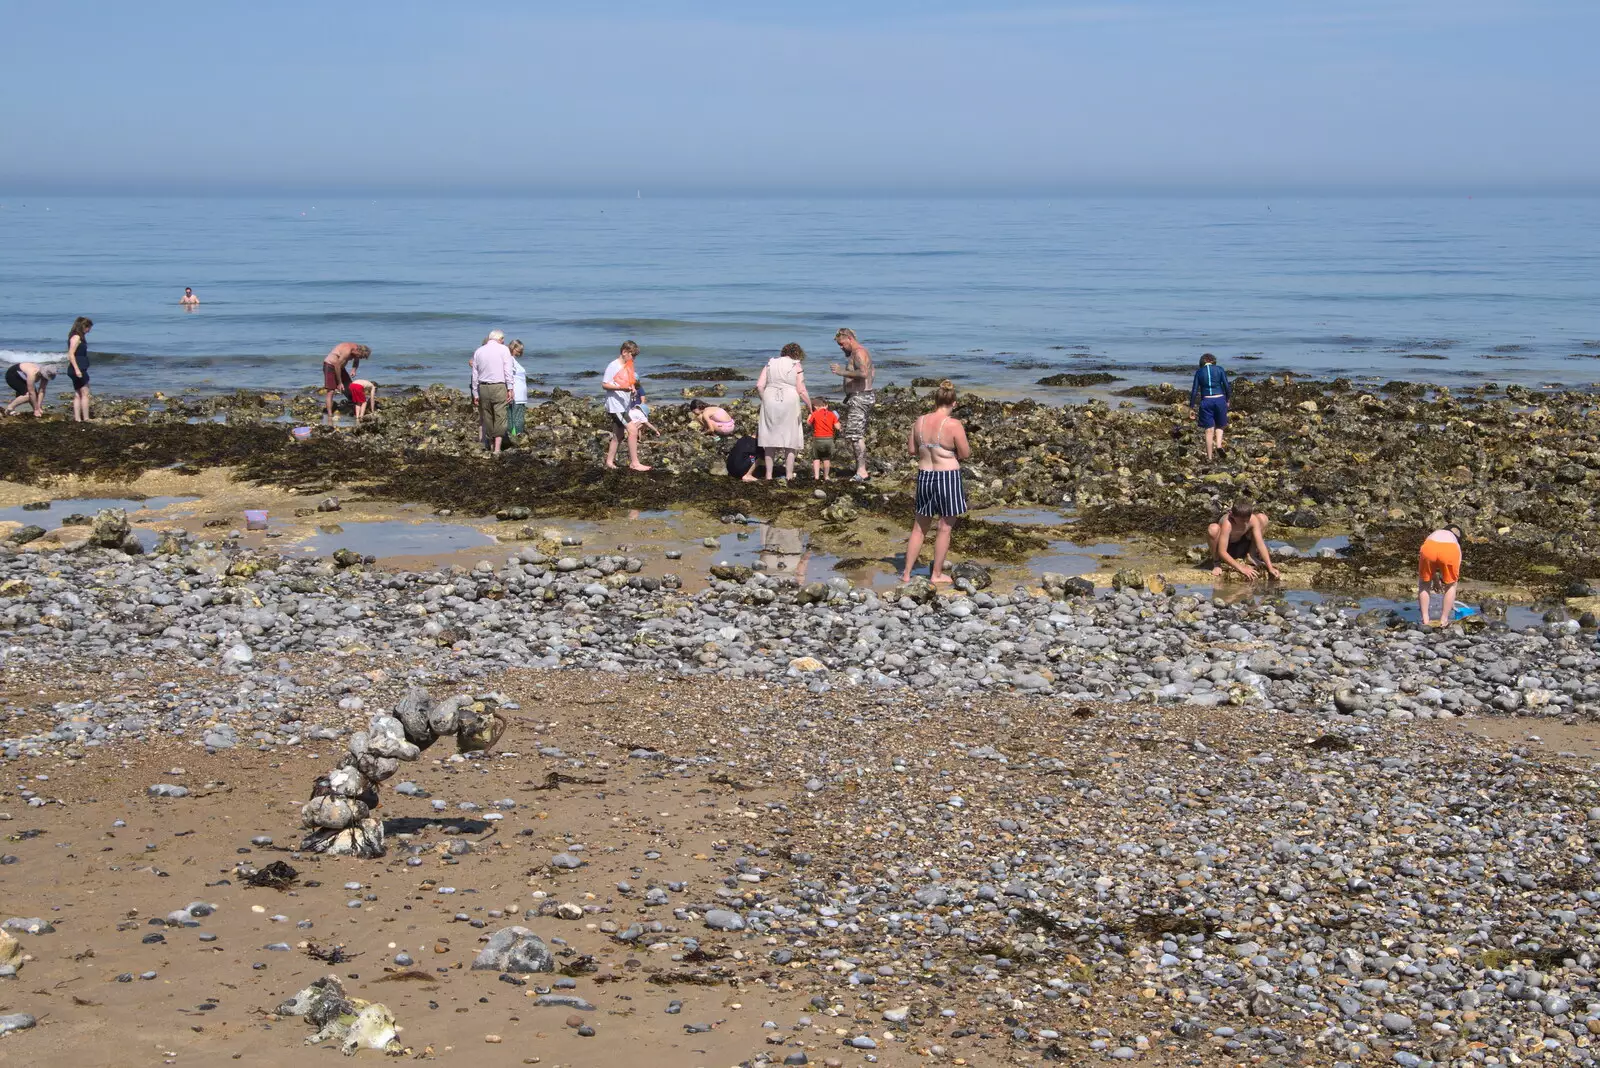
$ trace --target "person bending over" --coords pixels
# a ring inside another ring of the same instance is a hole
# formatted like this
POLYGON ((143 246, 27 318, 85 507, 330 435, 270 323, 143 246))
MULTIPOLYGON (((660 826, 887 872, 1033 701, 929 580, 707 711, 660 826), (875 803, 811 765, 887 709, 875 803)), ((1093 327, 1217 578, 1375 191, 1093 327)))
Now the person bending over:
POLYGON ((696 399, 690 402, 691 419, 701 432, 718 437, 726 437, 735 434, 736 425, 732 416, 722 407, 708 405, 704 400, 696 399))
POLYGON ((352 372, 359 367, 361 361, 371 356, 371 349, 364 345, 348 342, 344 342, 335 346, 323 360, 324 383, 323 388, 326 397, 325 422, 332 423, 336 421, 333 397, 338 393, 350 393, 349 387, 353 380, 352 372))
POLYGON ((1216 562, 1212 571, 1214 578, 1221 578, 1225 567, 1232 568, 1248 580, 1256 580, 1258 572, 1251 562, 1259 564, 1273 579, 1281 579, 1281 574, 1272 562, 1265 536, 1268 525, 1268 517, 1247 500, 1238 500, 1219 520, 1208 527, 1210 551, 1216 562))
POLYGON ((355 420, 358 424, 364 418, 377 412, 377 384, 369 379, 354 379, 349 388, 349 397, 354 407, 355 420))
POLYGON ((11 415, 23 403, 30 403, 35 417, 42 417, 46 388, 57 373, 54 369, 30 362, 21 362, 8 367, 5 373, 5 383, 13 389, 16 396, 4 409, 5 415, 11 415))
POLYGON ((1452 525, 1432 532, 1422 543, 1419 553, 1418 602, 1422 625, 1429 626, 1430 592, 1436 585, 1442 587, 1443 597, 1437 625, 1442 627, 1450 623, 1455 606, 1457 587, 1462 560, 1461 529, 1452 525))

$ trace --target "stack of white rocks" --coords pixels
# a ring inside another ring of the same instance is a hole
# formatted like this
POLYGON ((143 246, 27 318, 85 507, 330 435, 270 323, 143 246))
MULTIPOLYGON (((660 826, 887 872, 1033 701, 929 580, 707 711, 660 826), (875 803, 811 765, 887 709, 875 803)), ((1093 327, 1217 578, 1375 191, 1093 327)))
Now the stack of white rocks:
POLYGON ((473 698, 461 694, 436 703, 424 690, 413 689, 404 697, 393 715, 381 712, 373 716, 366 730, 351 735, 348 755, 332 772, 315 780, 312 796, 302 807, 302 824, 310 830, 300 846, 304 850, 369 858, 383 856, 385 849, 382 820, 373 814, 379 803, 377 787, 396 773, 402 761, 414 761, 440 737, 454 735, 461 753, 490 750, 503 733, 507 722, 498 711, 501 701, 496 694, 473 698))

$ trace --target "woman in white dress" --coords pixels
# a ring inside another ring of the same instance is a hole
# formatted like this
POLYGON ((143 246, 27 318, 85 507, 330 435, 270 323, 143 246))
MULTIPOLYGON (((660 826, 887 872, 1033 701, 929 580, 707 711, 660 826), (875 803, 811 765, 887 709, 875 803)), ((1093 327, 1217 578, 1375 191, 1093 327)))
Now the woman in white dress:
POLYGON ((765 454, 767 480, 772 479, 775 460, 780 453, 784 455, 785 479, 792 478, 795 453, 803 447, 802 411, 810 408, 811 402, 804 383, 802 363, 806 355, 800 345, 791 343, 784 345, 779 356, 770 360, 758 378, 757 387, 761 400, 758 441, 765 454))

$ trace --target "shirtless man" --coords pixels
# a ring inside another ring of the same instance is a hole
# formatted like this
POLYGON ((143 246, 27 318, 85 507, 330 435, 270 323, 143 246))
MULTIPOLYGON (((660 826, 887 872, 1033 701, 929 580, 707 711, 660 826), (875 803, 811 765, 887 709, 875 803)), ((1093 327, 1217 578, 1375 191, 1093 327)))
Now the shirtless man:
POLYGON ((864 482, 869 478, 866 464, 867 448, 866 432, 869 415, 876 402, 874 387, 874 371, 870 351, 858 341, 853 329, 841 328, 836 332, 835 341, 848 359, 844 366, 834 362, 829 369, 843 378, 845 438, 854 448, 856 459, 856 472, 851 481, 864 482))
POLYGON ((184 294, 180 301, 180 305, 190 309, 198 307, 200 303, 199 299, 190 287, 185 287, 184 294))
POLYGON ((1257 572, 1250 562, 1253 557, 1272 578, 1281 580, 1281 574, 1272 562, 1265 537, 1268 521, 1265 513, 1257 510, 1249 500, 1238 500, 1218 521, 1208 526, 1209 550, 1217 562, 1212 571, 1214 578, 1222 578, 1224 566, 1231 567, 1248 580, 1256 580, 1257 572))
POLYGON ((16 397, 4 409, 5 415, 11 415, 18 406, 26 402, 31 404, 35 417, 42 417, 44 398, 47 385, 57 374, 56 370, 30 362, 21 362, 8 367, 5 372, 5 382, 14 390, 16 397))
POLYGON ((333 348, 323 361, 324 381, 323 390, 326 396, 326 407, 325 422, 331 423, 335 421, 333 398, 336 393, 349 391, 352 380, 352 371, 357 368, 361 360, 371 357, 371 350, 367 346, 344 341, 333 348))

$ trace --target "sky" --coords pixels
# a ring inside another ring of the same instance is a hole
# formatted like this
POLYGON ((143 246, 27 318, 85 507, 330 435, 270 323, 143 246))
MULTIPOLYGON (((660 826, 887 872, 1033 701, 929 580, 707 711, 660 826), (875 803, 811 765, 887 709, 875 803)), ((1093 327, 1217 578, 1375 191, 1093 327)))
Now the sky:
POLYGON ((849 194, 878 195, 1276 189, 1600 192, 1600 67, 1591 59, 1600 21, 1596 0, 1087 0, 1081 3, 937 0, 591 0, 319 2, 0 0, 0 192, 632 193, 849 194))

